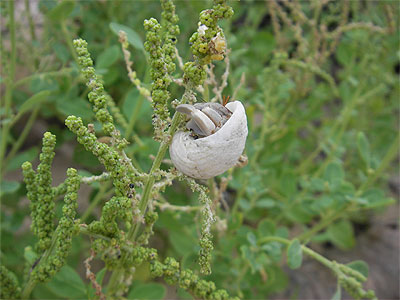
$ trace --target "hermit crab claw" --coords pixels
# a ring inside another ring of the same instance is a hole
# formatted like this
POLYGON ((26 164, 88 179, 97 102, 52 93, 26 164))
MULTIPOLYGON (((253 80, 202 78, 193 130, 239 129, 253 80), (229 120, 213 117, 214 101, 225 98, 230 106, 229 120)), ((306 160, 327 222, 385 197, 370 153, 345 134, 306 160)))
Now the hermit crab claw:
POLYGON ((191 114, 197 109, 193 106, 188 104, 181 104, 176 107, 176 111, 177 111, 181 113, 187 114, 187 115, 191 116, 191 114))
POLYGON ((181 113, 187 114, 191 117, 191 121, 189 121, 188 126, 189 129, 193 129, 193 131, 197 134, 204 136, 208 136, 212 134, 216 128, 216 126, 212 120, 203 112, 191 105, 186 104, 182 104, 178 106, 177 106, 176 110, 181 113))

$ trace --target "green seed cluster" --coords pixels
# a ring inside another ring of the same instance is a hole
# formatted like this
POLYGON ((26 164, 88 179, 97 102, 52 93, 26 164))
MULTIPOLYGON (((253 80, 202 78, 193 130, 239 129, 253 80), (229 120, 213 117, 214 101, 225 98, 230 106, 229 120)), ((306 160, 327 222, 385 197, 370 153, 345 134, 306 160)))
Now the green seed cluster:
MULTIPOLYGON (((138 246, 132 248, 126 244, 120 248, 114 247, 112 240, 106 242, 106 243, 111 251, 107 252, 109 257, 117 258, 122 260, 122 264, 126 272, 130 272, 132 267, 136 267, 145 262, 150 262, 150 273, 152 277, 163 277, 166 282, 171 285, 177 285, 194 295, 197 298, 215 300, 223 300, 232 299, 237 300, 240 298, 234 297, 230 297, 226 290, 216 288, 213 282, 200 279, 198 275, 194 274, 191 270, 180 270, 180 264, 173 258, 167 257, 162 264, 158 259, 157 249, 138 246)), ((126 288, 122 282, 118 287, 118 289, 124 289, 126 288)))
POLYGON ((107 104, 111 112, 114 117, 116 122, 121 125, 124 129, 127 129, 129 125, 126 119, 123 114, 122 114, 120 109, 116 104, 114 100, 109 94, 105 93, 106 98, 107 100, 107 104))
POLYGON ((345 265, 340 264, 336 264, 338 280, 341 287, 342 287, 355 299, 371 299, 375 300, 377 298, 373 290, 366 291, 363 289, 362 282, 366 282, 366 278, 362 274, 351 268, 345 265))
POLYGON ((201 273, 208 275, 211 274, 211 263, 212 257, 211 253, 213 249, 212 236, 211 231, 211 224, 215 221, 213 213, 211 209, 212 200, 207 196, 208 190, 207 188, 196 183, 195 180, 186 178, 180 178, 181 180, 183 179, 187 181, 192 191, 199 193, 199 202, 203 205, 201 212, 202 216, 201 225, 201 235, 199 245, 200 243, 199 261, 200 269, 201 273))
POLYGON ((177 37, 180 32, 179 26, 177 24, 179 19, 175 12, 175 6, 171 0, 161 0, 162 14, 161 13, 162 19, 162 23, 163 37, 164 43, 162 48, 167 71, 170 74, 175 71, 176 66, 174 62, 175 56, 175 45, 177 41, 177 37))
POLYGON ((163 263, 155 259, 150 260, 150 272, 153 277, 163 277, 166 282, 171 285, 177 285, 187 291, 191 293, 195 298, 206 299, 218 300, 233 299, 240 299, 235 297, 230 297, 226 290, 219 289, 217 290, 213 282, 200 279, 198 275, 194 274, 191 270, 180 270, 180 266, 178 262, 173 258, 167 257, 163 263))
POLYGON ((0 299, 19 299, 21 295, 21 290, 19 286, 18 281, 15 275, 4 266, 2 264, 0 267, 0 299))
POLYGON ((95 233, 98 233, 110 237, 120 238, 120 232, 117 221, 117 218, 120 218, 124 220, 130 225, 130 221, 132 220, 132 203, 128 197, 113 197, 103 206, 100 221, 96 221, 92 222, 89 226, 89 230, 95 233))
POLYGON ((193 33, 189 41, 191 45, 191 50, 195 58, 195 62, 187 62, 184 66, 184 83, 195 86, 202 85, 206 77, 205 66, 215 60, 222 60, 226 51, 226 40, 222 29, 217 24, 218 20, 230 18, 233 14, 233 9, 226 4, 226 0, 215 0, 214 5, 212 9, 203 10, 200 14, 198 27, 197 31, 193 33))
POLYGON ((174 62, 175 56, 175 46, 179 32, 179 28, 177 24, 178 18, 175 12, 175 6, 171 0, 161 0, 162 10, 162 27, 154 17, 144 21, 144 27, 146 31, 146 41, 144 44, 145 50, 149 53, 149 57, 151 69, 151 76, 153 81, 151 94, 153 103, 154 114, 153 115, 153 123, 156 133, 155 140, 161 140, 162 132, 167 128, 169 115, 168 102, 170 95, 168 88, 171 82, 171 74, 175 71, 176 67, 174 62))
MULTIPOLYGON (((162 263, 158 258, 157 249, 139 246, 134 246, 123 238, 118 241, 114 238, 110 239, 97 239, 93 245, 93 250, 99 253, 103 253, 102 258, 105 261, 107 269, 112 270, 121 266, 125 269, 119 271, 130 275, 132 268, 140 266, 142 263, 149 262, 150 268, 150 273, 152 277, 162 277, 168 284, 178 286, 191 293, 196 298, 218 300, 223 300, 232 299, 237 300, 240 298, 234 297, 230 297, 226 290, 216 288, 214 282, 203 280, 189 269, 185 270, 180 270, 180 264, 174 258, 168 257, 162 263)), ((116 292, 121 295, 127 290, 128 286, 123 280, 115 286, 116 292)), ((154 214, 148 218, 155 218, 154 214)))
POLYGON ((77 135, 77 141, 85 147, 85 149, 93 153, 99 160, 113 179, 113 183, 116 189, 116 196, 109 200, 103 208, 101 219, 90 224, 92 232, 101 233, 107 236, 119 237, 119 231, 116 218, 120 217, 130 225, 134 213, 133 208, 136 203, 135 190, 129 186, 136 180, 128 169, 119 153, 111 147, 103 143, 98 142, 95 135, 89 132, 87 128, 83 124, 82 119, 74 116, 69 116, 65 123, 68 128, 77 135))
POLYGON ((137 240, 140 245, 148 245, 149 238, 154 234, 153 230, 153 226, 157 220, 158 218, 158 213, 150 210, 148 211, 147 211, 144 220, 145 218, 145 227, 144 227, 142 235, 137 240))
POLYGON ((212 9, 203 10, 200 14, 199 21, 199 29, 191 36, 190 40, 192 53, 200 59, 200 65, 209 64, 212 60, 222 60, 226 50, 226 41, 222 29, 217 24, 218 20, 230 18, 233 14, 233 9, 225 3, 227 1, 214 1, 214 5, 212 9))
POLYGON ((72 42, 75 48, 78 56, 78 62, 81 69, 81 72, 85 78, 87 86, 90 90, 88 97, 89 101, 92 103, 95 114, 97 119, 102 125, 103 131, 108 135, 114 135, 115 127, 113 123, 113 119, 107 109, 107 99, 106 95, 104 91, 104 87, 97 76, 93 67, 93 62, 88 51, 87 46, 87 42, 82 39, 77 39, 72 42))
POLYGON ((51 164, 55 155, 54 150, 56 142, 56 136, 47 131, 43 138, 43 142, 42 151, 40 155, 40 163, 37 169, 37 174, 33 171, 31 163, 25 162, 22 166, 24 177, 28 192, 28 197, 31 202, 31 209, 32 223, 31 228, 34 234, 38 237, 37 250, 38 254, 44 252, 50 245, 51 241, 51 237, 54 231, 53 219, 54 219, 54 200, 52 189, 51 164))
POLYGON ((141 95, 143 96, 151 102, 150 91, 146 88, 142 86, 142 82, 140 80, 137 76, 137 72, 132 69, 133 62, 130 60, 131 54, 129 50, 128 51, 129 45, 129 43, 127 37, 126 32, 122 31, 119 31, 119 41, 121 44, 128 73, 128 76, 130 80, 136 87, 141 95))
POLYGON ((119 153, 111 147, 103 143, 98 142, 96 136, 88 131, 88 130, 84 125, 82 119, 75 116, 70 116, 66 119, 65 124, 70 130, 77 135, 77 141, 84 146, 86 150, 92 152, 99 160, 113 179, 113 183, 116 189, 117 196, 126 196, 130 191, 129 184, 135 181, 125 164, 121 163, 122 159, 119 153))
POLYGON ((185 63, 183 68, 184 74, 184 80, 186 83, 190 83, 194 86, 202 85, 204 81, 206 78, 206 72, 204 68, 204 65, 200 65, 194 62, 189 62, 185 63))
POLYGON ((52 188, 52 192, 54 199, 59 196, 65 194, 67 190, 67 187, 66 182, 65 182, 61 183, 61 184, 57 186, 52 188))
POLYGON ((170 93, 168 91, 168 87, 172 81, 168 72, 173 70, 171 66, 166 64, 166 57, 163 50, 161 34, 161 26, 156 19, 152 18, 144 21, 144 27, 147 32, 146 35, 146 41, 144 44, 145 49, 149 54, 151 70, 151 76, 153 81, 152 86, 151 94, 154 113, 153 116, 153 123, 157 136, 167 128, 167 119, 169 118, 168 101, 170 97, 170 93))
POLYGON ((62 210, 63 214, 56 229, 55 237, 53 237, 52 244, 48 250, 49 253, 40 259, 45 261, 40 261, 39 265, 32 271, 31 276, 35 282, 43 282, 49 279, 53 276, 64 266, 72 245, 72 239, 73 235, 78 233, 79 229, 75 220, 77 205, 77 199, 78 195, 77 192, 80 186, 80 177, 75 169, 69 168, 67 171, 67 181, 66 179, 67 190, 64 199, 64 205, 62 210))

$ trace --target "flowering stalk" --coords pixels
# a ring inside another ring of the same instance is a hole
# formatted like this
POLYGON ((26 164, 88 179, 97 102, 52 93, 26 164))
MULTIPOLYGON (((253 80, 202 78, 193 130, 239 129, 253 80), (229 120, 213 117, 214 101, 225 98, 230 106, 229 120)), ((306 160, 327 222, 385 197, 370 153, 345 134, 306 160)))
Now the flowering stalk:
POLYGON ((15 275, 4 266, 2 264, 0 267, 0 287, 1 285, 0 294, 0 298, 3 299, 16 299, 20 298, 21 294, 21 289, 19 286, 18 281, 15 275))
MULTIPOLYGON (((350 295, 356 299, 377 299, 373 290, 364 291, 362 287, 362 282, 366 282, 366 277, 359 272, 347 266, 327 259, 318 253, 307 247, 302 244, 301 248, 304 253, 316 260, 327 267, 332 270, 338 279, 339 285, 343 287, 350 295)), ((265 244, 269 242, 278 242, 286 245, 290 245, 291 241, 284 238, 279 237, 275 236, 268 236, 259 240, 258 242, 260 245, 265 244)))
MULTIPOLYGON (((173 257, 167 257, 162 263, 158 258, 158 254, 156 249, 137 246, 133 246, 132 244, 126 244, 121 247, 119 251, 128 253, 128 260, 124 262, 128 265, 137 267, 146 262, 150 262, 150 275, 153 277, 162 277, 167 284, 178 286, 190 293, 196 298, 207 299, 215 299, 226 300, 230 299, 237 300, 240 298, 230 296, 226 290, 216 288, 213 282, 200 279, 198 275, 194 274, 190 269, 183 270, 180 268, 180 264, 173 257)), ((94 234, 86 228, 81 226, 80 231, 84 234, 112 243, 111 239, 105 236, 98 234, 94 234)))
POLYGON ((56 141, 56 137, 49 132, 45 132, 43 139, 42 153, 40 155, 40 163, 37 169, 37 174, 33 171, 31 163, 25 162, 22 166, 25 181, 27 186, 28 196, 31 202, 31 209, 32 223, 31 228, 33 232, 38 238, 39 240, 36 247, 37 252, 40 253, 44 252, 50 245, 51 241, 51 237, 54 231, 53 218, 54 220, 54 204, 51 183, 51 164, 54 157, 54 149, 56 141))
POLYGON ((163 137, 163 133, 167 127, 169 117, 168 102, 170 95, 168 91, 169 84, 172 82, 171 75, 175 70, 176 66, 174 62, 175 56, 175 46, 179 32, 179 28, 177 24, 178 18, 175 12, 175 6, 171 0, 162 0, 162 25, 154 18, 144 21, 144 27, 147 32, 144 46, 149 55, 151 70, 151 77, 153 81, 151 94, 154 112, 153 117, 153 124, 155 128, 155 139, 161 141, 163 137))
POLYGON ((50 244, 44 253, 39 259, 38 263, 31 268, 33 269, 29 277, 29 279, 22 293, 22 298, 24 299, 28 298, 36 283, 46 281, 57 273, 65 263, 72 245, 72 236, 79 231, 75 220, 77 205, 77 194, 80 184, 80 178, 75 169, 69 168, 67 171, 67 178, 66 182, 67 190, 64 199, 63 213, 56 230, 53 234, 50 244))

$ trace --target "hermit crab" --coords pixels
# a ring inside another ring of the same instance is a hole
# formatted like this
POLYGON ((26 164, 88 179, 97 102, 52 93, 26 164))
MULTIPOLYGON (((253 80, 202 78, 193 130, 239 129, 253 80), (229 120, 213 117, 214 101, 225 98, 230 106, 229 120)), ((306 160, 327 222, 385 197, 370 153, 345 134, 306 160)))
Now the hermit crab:
POLYGON ((217 103, 197 103, 193 105, 185 104, 178 105, 176 110, 181 113, 187 115, 191 119, 187 122, 186 126, 189 131, 178 131, 174 136, 169 150, 171 159, 176 168, 187 176, 198 179, 207 179, 221 174, 238 163, 239 158, 243 152, 248 132, 247 124, 247 120, 244 107, 240 101, 233 101, 225 105, 217 103))

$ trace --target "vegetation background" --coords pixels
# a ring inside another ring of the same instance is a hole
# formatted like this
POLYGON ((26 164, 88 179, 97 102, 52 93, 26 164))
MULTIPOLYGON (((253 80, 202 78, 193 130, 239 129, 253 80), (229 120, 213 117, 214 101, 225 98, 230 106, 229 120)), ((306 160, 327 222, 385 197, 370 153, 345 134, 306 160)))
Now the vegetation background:
MULTIPOLYGON (((230 171, 209 183, 219 219, 214 227, 213 274, 206 277, 231 293, 246 299, 282 298, 325 299, 338 295, 336 280, 330 271, 312 260, 296 261, 286 255, 286 246, 276 242, 263 243, 264 237, 275 236, 300 241, 332 260, 342 263, 363 259, 370 267, 366 287, 375 289, 378 298, 398 299, 399 266, 398 261, 399 233, 398 226, 399 168, 398 137, 400 52, 399 47, 399 4, 393 1, 276 1, 232 1, 235 14, 230 20, 221 22, 229 47, 229 76, 223 94, 242 100, 246 108, 249 130, 246 152, 249 159, 247 166, 230 171)), ((1 264, 13 271, 22 284, 24 275, 24 259, 30 261, 26 249, 36 241, 29 229, 30 211, 20 167, 24 161, 38 161, 43 133, 48 130, 57 136, 56 154, 52 169, 55 186, 63 181, 67 167, 75 167, 85 176, 101 174, 102 168, 96 158, 75 142, 75 137, 63 124, 67 116, 73 114, 98 127, 87 98, 87 91, 75 61, 72 39, 79 37, 85 39, 106 88, 129 123, 132 133, 129 155, 141 169, 148 171, 159 144, 152 139, 151 106, 129 81, 117 33, 121 28, 127 32, 134 69, 146 88, 150 88, 151 81, 143 43, 145 36, 143 20, 151 17, 160 18, 161 9, 158 1, 18 1, 14 2, 15 20, 11 18, 9 1, 1 1, 1 160, 1 264)), ((159 199, 159 216, 150 245, 159 251, 160 256, 174 256, 185 268, 197 269, 199 217, 197 196, 183 182, 174 182, 159 199), (168 208, 166 203, 185 208, 181 210, 168 208)), ((67 265, 50 283, 38 285, 31 295, 37 299, 86 298, 94 293, 85 277, 84 260, 89 256, 90 240, 81 235, 74 238, 67 265)), ((199 12, 212 6, 211 1, 176 1, 181 33, 176 46, 185 62, 191 58, 189 38, 196 29, 199 12)), ((147 266, 137 268, 128 298, 191 298, 183 289, 169 287, 162 281, 151 281, 147 266)), ((79 193, 79 214, 87 223, 98 218, 103 205, 112 195, 111 184, 83 186, 79 193)), ((214 71, 217 82, 222 82, 227 62, 216 62, 214 71)), ((170 92, 178 99, 184 90, 173 84, 170 92)), ((94 261, 91 269, 96 273, 103 268, 102 262, 94 261)), ((359 261, 355 265, 367 276, 366 264, 359 261)), ((62 201, 56 201, 57 217, 61 216, 62 201)))

